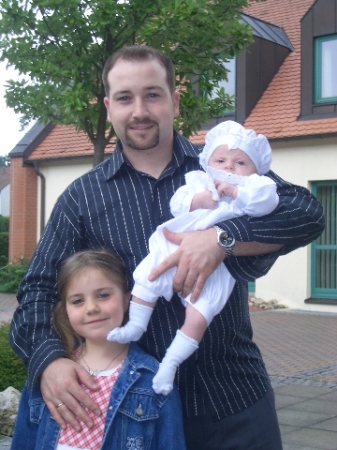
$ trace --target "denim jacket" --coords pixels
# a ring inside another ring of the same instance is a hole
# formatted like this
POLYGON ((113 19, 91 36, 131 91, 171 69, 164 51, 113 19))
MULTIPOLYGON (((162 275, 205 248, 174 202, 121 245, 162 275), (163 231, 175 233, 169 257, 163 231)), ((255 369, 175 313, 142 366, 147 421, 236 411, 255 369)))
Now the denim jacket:
MULTIPOLYGON (((156 394, 152 388, 152 379, 158 368, 158 362, 142 350, 135 344, 131 344, 127 357, 122 366, 121 371, 113 387, 109 403, 100 450, 157 450, 161 449, 170 450, 185 450, 185 446, 180 399, 176 388, 167 396, 156 394)), ((60 428, 52 418, 43 401, 39 388, 35 388, 32 394, 25 388, 21 398, 11 450, 56 450, 60 428)))

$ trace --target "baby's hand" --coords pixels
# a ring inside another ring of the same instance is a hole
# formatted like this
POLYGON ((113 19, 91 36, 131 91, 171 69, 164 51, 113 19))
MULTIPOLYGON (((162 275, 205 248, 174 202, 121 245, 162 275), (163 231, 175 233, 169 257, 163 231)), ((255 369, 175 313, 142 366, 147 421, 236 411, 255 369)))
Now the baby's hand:
POLYGON ((191 211, 202 208, 207 209, 214 209, 217 203, 212 197, 212 193, 210 191, 206 190, 205 190, 194 195, 191 203, 190 210, 191 211))
POLYGON ((238 187, 230 184, 228 182, 216 180, 214 184, 217 190, 217 192, 220 198, 223 196, 227 196, 233 198, 234 200, 237 196, 238 191, 238 187))

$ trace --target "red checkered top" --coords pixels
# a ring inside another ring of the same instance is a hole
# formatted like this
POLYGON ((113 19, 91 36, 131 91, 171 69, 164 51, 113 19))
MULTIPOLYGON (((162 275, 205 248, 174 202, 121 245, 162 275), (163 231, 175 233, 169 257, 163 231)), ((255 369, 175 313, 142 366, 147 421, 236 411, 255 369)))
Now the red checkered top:
POLYGON ((84 450, 99 450, 104 430, 105 420, 112 388, 120 372, 122 363, 118 367, 100 374, 95 377, 96 380, 100 387, 99 391, 91 391, 86 386, 82 385, 86 393, 99 405, 102 412, 102 416, 98 417, 85 408, 86 411, 94 423, 93 427, 89 429, 78 419, 80 421, 82 428, 81 432, 76 432, 71 426, 67 426, 66 430, 62 430, 59 437, 57 450, 67 449, 84 450))

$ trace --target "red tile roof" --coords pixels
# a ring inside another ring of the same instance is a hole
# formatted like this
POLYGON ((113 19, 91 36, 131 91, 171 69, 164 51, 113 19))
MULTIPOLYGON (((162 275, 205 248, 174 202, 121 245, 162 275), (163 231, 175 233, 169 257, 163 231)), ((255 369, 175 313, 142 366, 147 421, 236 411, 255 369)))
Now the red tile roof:
MULTIPOLYGON (((28 158, 30 160, 53 159, 66 157, 66 158, 82 156, 88 156, 93 155, 94 149, 93 145, 83 132, 77 132, 74 127, 68 126, 56 125, 44 140, 37 147, 28 158)), ((112 152, 112 145, 110 145, 104 150, 107 154, 112 152)))
POLYGON ((287 58, 246 121, 245 126, 249 128, 253 128, 256 132, 265 134, 268 139, 332 133, 337 133, 337 117, 329 118, 297 121, 300 114, 300 83, 301 19, 315 2, 314 0, 267 0, 260 3, 253 3, 243 11, 252 16, 283 28, 286 32, 294 48, 287 58))
MULTIPOLYGON (((268 139, 316 135, 337 132, 337 118, 329 118, 297 121, 300 111, 300 53, 301 49, 300 32, 300 21, 316 0, 266 0, 261 2, 253 2, 243 11, 247 14, 283 28, 286 32, 295 50, 290 53, 246 121, 245 126, 249 128, 253 128, 256 132, 265 134, 268 139)), ((45 139, 34 151, 29 157, 30 160, 80 156, 93 154, 93 146, 83 133, 77 133, 73 127, 57 125, 45 139)), ((204 129, 191 137, 192 142, 203 144, 206 132, 204 129)), ((113 147, 109 147, 105 153, 110 153, 113 147)))

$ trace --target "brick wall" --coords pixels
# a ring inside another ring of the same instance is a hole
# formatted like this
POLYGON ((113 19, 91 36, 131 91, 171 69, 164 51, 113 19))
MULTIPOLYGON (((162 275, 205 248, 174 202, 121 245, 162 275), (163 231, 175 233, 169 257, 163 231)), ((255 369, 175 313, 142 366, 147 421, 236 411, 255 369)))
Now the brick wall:
POLYGON ((10 173, 10 217, 9 240, 9 261, 12 262, 23 257, 30 259, 34 251, 37 241, 37 175, 32 167, 22 167, 22 157, 11 158, 10 173))

